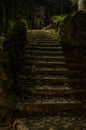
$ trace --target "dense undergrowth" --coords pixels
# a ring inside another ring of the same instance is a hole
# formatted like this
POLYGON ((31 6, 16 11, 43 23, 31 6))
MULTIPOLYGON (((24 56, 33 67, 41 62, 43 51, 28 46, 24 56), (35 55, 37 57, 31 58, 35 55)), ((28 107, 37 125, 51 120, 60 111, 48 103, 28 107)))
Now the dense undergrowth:
POLYGON ((6 118, 11 115, 11 113, 14 109, 15 111, 16 93, 17 89, 16 87, 16 83, 17 77, 20 67, 19 59, 20 53, 22 50, 25 44, 26 40, 26 27, 24 23, 22 22, 18 22, 20 23, 16 23, 13 29, 13 30, 10 31, 6 37, 6 39, 4 41, 0 50, 0 125, 4 123, 2 122, 5 122, 6 118), (5 120, 3 120, 4 118, 5 120))
POLYGON ((11 74, 12 72, 13 77, 12 75, 14 82, 14 90, 15 88, 16 85, 15 85, 17 77, 17 76, 19 69, 19 59, 20 53, 22 50, 25 44, 26 40, 26 27, 24 23, 22 22, 18 22, 20 23, 16 23, 13 29, 13 30, 10 31, 6 37, 6 39, 3 43, 3 50, 4 56, 5 54, 8 59, 9 57, 9 65, 10 69, 9 67, 11 74))

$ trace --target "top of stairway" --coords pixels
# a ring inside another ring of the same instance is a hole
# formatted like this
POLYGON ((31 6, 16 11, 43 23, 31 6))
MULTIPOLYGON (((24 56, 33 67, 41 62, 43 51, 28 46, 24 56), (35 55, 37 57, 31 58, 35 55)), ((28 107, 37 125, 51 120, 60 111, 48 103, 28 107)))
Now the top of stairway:
POLYGON ((58 33, 54 33, 56 32, 52 29, 50 30, 27 30, 27 35, 28 33, 27 38, 31 37, 34 41, 34 38, 36 41, 36 36, 38 40, 41 39, 51 39, 55 41, 57 38, 58 33))

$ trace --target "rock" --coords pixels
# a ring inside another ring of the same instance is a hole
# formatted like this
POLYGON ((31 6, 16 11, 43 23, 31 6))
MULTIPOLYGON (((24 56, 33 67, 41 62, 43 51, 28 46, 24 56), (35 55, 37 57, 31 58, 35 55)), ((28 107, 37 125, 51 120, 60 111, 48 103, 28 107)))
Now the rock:
POLYGON ((83 130, 81 128, 77 127, 73 130, 83 130))
POLYGON ((4 126, 5 123, 5 125, 10 123, 7 122, 9 115, 11 115, 11 114, 14 109, 15 104, 14 102, 15 98, 13 96, 14 94, 10 91, 12 90, 14 81, 13 82, 12 74, 10 70, 9 64, 8 60, 9 62, 9 59, 6 52, 4 54, 1 50, 0 55, 0 126, 4 126))
POLYGON ((81 45, 85 46, 86 38, 86 31, 85 27, 86 23, 86 12, 78 12, 73 15, 70 15, 66 16, 64 20, 59 24, 60 28, 59 34, 61 42, 64 44, 62 45, 70 45, 74 46, 73 45, 77 46, 81 45))
POLYGON ((23 121, 19 119, 18 119, 16 120, 15 120, 12 127, 13 127, 13 130, 29 130, 29 128, 27 128, 27 127, 24 122, 25 121, 23 121))
POLYGON ((54 128, 50 128, 49 130, 54 130, 54 128))
POLYGON ((9 130, 8 127, 0 127, 0 130, 9 130))

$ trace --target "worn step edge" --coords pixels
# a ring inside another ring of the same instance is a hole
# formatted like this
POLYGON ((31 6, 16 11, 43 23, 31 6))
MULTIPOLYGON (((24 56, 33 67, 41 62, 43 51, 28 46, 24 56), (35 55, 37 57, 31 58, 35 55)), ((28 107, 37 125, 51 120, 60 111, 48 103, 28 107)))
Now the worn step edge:
POLYGON ((63 111, 67 111, 67 110, 71 111, 80 110, 78 111, 85 110, 86 110, 86 104, 80 103, 73 103, 75 104, 71 103, 73 104, 69 103, 71 104, 67 103, 69 104, 65 103, 60 104, 62 103, 55 104, 57 103, 51 104, 36 104, 32 103, 34 104, 28 104, 30 103, 25 104, 21 103, 22 104, 17 104, 17 109, 20 109, 22 111, 26 111, 28 114, 28 111, 31 115, 33 113, 37 114, 35 113, 40 113, 55 114, 55 116, 58 112, 63 111), (56 113, 53 113, 54 112, 56 113))
POLYGON ((48 43, 44 44, 46 43, 41 44, 43 43, 29 43, 28 46, 39 47, 59 47, 57 48, 61 47, 61 44, 53 43, 55 44, 48 43))

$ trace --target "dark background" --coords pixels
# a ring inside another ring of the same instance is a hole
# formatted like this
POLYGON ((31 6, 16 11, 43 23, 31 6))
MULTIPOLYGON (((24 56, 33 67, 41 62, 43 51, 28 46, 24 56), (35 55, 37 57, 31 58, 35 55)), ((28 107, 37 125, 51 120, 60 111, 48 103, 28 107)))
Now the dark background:
POLYGON ((4 32, 4 33, 11 29, 16 21, 18 21, 22 19, 26 21, 27 21, 28 25, 32 28, 33 28, 34 12, 35 13, 37 5, 38 6, 44 6, 46 10, 46 24, 49 24, 50 21, 52 16, 55 15, 60 15, 61 13, 63 14, 67 13, 67 14, 72 12, 73 10, 73 8, 71 0, 0 0, 0 33, 4 32))

